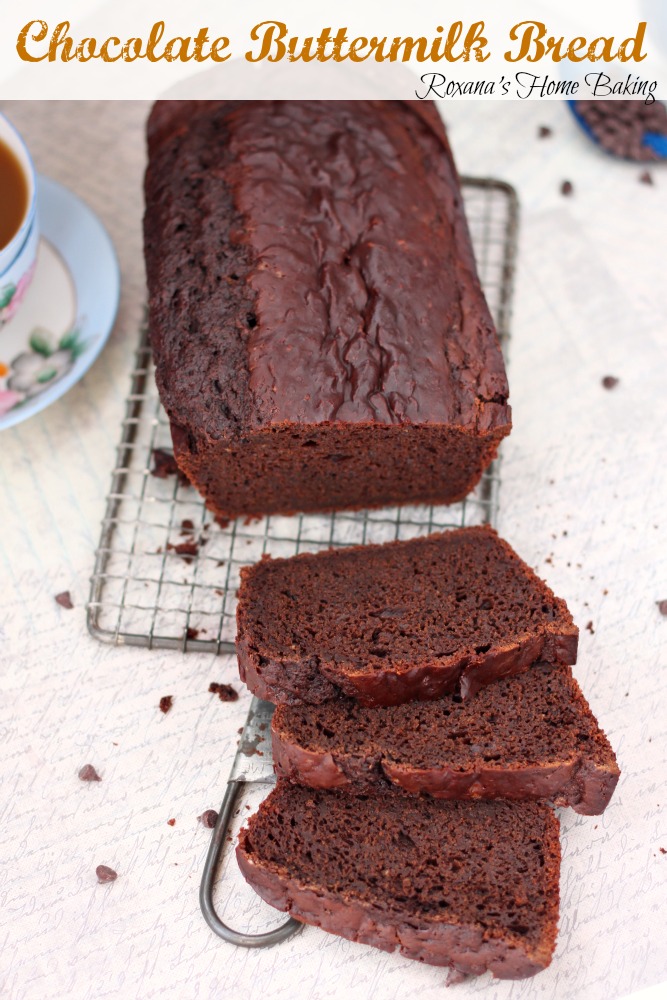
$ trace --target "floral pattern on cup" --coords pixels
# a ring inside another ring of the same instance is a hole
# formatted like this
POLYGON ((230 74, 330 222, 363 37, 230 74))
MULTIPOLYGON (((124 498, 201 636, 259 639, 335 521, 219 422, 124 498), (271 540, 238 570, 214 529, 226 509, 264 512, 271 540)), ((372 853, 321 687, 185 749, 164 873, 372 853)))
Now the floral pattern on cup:
POLYGON ((36 266, 36 259, 25 273, 21 276, 16 284, 12 282, 0 287, 0 329, 12 318, 22 301, 32 280, 36 266))
POLYGON ((34 329, 29 340, 29 350, 22 352, 13 359, 9 365, 0 364, 0 371, 4 371, 7 376, 5 387, 0 387, 0 417, 47 389, 70 371, 78 357, 87 349, 89 342, 82 340, 79 329, 75 326, 62 335, 59 340, 48 331, 42 328, 34 329))

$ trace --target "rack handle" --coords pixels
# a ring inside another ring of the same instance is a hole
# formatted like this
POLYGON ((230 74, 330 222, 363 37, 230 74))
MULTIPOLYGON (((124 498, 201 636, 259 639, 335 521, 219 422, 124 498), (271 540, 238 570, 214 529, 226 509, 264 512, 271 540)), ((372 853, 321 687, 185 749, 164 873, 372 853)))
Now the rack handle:
POLYGON ((302 923, 290 917, 280 926, 270 931, 257 934, 239 932, 231 928, 221 920, 216 911, 213 901, 213 885, 227 831, 229 827, 233 809, 246 783, 244 778, 229 781, 210 844, 203 871, 199 895, 200 906, 205 920, 213 932, 229 943, 249 948, 270 946, 284 941, 303 927, 302 923))

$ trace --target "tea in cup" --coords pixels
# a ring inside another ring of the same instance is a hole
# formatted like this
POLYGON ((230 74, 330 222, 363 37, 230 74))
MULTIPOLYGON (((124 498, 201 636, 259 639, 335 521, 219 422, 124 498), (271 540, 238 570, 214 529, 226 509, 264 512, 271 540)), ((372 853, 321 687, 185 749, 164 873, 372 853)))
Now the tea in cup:
POLYGON ((36 215, 36 177, 30 156, 19 134, 4 116, 0 116, 0 328, 15 315, 33 276, 39 239, 39 233, 36 215))

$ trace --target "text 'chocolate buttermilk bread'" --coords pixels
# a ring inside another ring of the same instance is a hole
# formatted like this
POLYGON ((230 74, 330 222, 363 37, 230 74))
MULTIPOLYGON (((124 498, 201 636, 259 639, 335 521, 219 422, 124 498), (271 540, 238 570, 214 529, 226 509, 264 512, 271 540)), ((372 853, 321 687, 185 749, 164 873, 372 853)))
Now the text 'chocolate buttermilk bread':
POLYGON ((170 418, 176 461, 218 517, 366 507, 409 502, 453 503, 471 491, 511 427, 507 382, 498 340, 477 276, 456 173, 443 126, 435 107, 417 102, 265 101, 257 102, 163 102, 155 106, 148 123, 149 164, 146 175, 145 249, 150 305, 150 332, 160 396, 170 418))

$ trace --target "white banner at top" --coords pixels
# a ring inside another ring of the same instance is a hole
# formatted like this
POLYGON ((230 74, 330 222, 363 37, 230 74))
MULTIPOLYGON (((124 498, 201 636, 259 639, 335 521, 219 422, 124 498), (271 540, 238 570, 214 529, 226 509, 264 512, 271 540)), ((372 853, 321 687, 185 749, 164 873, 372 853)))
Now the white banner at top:
POLYGON ((630 98, 648 101, 667 98, 667 3, 663 0, 616 0, 607 2, 572 0, 482 0, 406 3, 393 0, 364 0, 314 3, 301 0, 249 0, 248 4, 194 0, 186 4, 170 0, 37 0, 33 3, 3 4, 0 16, 0 97, 33 99, 194 97, 199 98, 401 98, 531 100, 575 98, 630 98))

